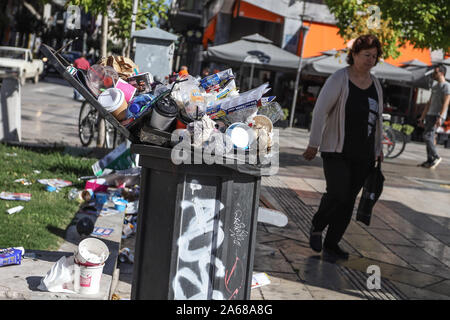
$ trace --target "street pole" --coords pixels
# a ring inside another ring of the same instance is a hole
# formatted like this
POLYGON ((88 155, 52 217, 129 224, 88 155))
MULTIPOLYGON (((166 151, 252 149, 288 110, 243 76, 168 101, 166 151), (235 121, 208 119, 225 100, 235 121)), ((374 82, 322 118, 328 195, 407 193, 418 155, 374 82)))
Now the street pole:
POLYGON ((309 30, 309 26, 303 26, 303 19, 302 21, 302 25, 300 29, 300 31, 302 36, 302 40, 300 54, 299 61, 296 78, 294 90, 294 95, 292 104, 291 108, 290 117, 289 127, 291 127, 292 129, 293 123, 295 110, 297 99, 299 82, 302 64, 302 60, 304 44, 305 44, 306 36, 309 30))
POLYGON ((139 2, 139 0, 134 0, 133 3, 131 25, 130 37, 129 41, 129 45, 127 51, 127 56, 130 57, 131 48, 133 47, 133 40, 132 35, 136 28, 136 19, 139 2))

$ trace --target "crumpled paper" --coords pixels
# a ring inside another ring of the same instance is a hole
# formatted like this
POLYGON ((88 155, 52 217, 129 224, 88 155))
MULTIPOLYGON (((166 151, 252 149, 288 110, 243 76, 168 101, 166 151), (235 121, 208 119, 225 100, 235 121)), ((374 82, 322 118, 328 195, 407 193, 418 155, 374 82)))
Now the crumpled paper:
POLYGON ((139 69, 137 65, 130 59, 126 57, 122 56, 110 56, 107 58, 102 58, 99 63, 101 65, 105 66, 109 66, 115 69, 121 79, 126 81, 131 76, 135 75, 135 68, 138 72, 140 70, 139 69))

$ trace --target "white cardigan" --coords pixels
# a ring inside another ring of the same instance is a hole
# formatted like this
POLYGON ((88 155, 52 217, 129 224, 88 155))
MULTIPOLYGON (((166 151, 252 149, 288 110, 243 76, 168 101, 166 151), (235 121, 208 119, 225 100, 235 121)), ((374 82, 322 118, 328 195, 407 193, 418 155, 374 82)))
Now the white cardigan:
MULTIPOLYGON (((345 131, 345 107, 349 91, 348 81, 349 81, 348 66, 337 71, 327 79, 318 97, 313 111, 311 129, 309 142, 309 146, 314 147, 318 147, 321 152, 342 152, 343 148, 345 131)), ((376 77, 371 75, 375 85, 378 96, 379 114, 377 125, 375 140, 375 155, 378 156, 382 153, 382 141, 383 135, 382 130, 383 94, 381 85, 376 77)))

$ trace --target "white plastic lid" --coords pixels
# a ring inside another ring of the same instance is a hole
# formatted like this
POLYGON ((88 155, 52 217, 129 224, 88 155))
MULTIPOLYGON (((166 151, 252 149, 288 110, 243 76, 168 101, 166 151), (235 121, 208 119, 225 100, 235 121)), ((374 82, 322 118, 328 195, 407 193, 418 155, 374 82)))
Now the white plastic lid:
POLYGON ((119 108, 123 103, 123 101, 125 98, 123 91, 119 89, 115 88, 109 88, 100 94, 98 98, 99 103, 109 112, 113 112, 119 108))

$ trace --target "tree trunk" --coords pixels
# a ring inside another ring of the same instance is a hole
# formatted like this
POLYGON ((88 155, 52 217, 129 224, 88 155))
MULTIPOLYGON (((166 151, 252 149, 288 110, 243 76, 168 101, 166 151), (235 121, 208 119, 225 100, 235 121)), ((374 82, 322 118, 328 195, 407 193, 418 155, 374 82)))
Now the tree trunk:
POLYGON ((108 16, 107 14, 103 14, 102 17, 102 24, 101 43, 101 53, 100 51, 101 57, 107 57, 107 49, 108 29, 108 16))

